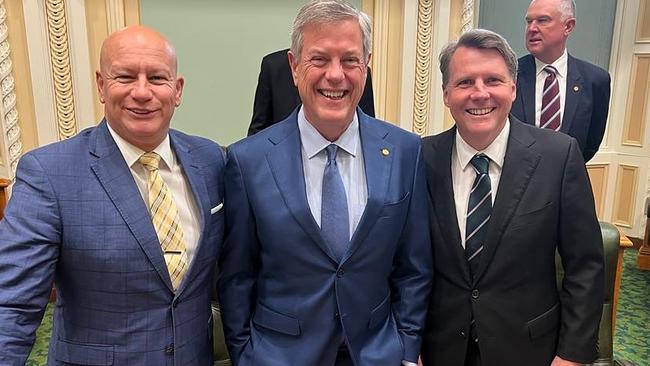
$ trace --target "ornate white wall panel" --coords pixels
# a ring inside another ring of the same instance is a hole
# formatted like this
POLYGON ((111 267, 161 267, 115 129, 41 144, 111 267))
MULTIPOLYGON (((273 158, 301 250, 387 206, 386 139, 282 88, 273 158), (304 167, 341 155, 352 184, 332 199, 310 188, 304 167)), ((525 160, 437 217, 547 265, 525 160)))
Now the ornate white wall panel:
POLYGON ((5 177, 13 180, 15 173, 18 160, 22 152, 22 146, 20 138, 19 116, 16 107, 15 80, 12 73, 11 47, 8 40, 8 32, 7 15, 4 0, 0 0, 0 106, 0 130, 2 134, 0 141, 0 177, 5 177))

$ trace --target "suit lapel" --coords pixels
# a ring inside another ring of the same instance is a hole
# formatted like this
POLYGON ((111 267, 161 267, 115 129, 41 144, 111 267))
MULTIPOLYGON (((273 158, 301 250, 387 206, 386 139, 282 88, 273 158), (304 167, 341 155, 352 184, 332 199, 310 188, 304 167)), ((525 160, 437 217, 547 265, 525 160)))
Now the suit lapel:
POLYGON ((210 201, 205 181, 193 156, 190 151, 190 147, 185 144, 173 131, 170 131, 170 140, 171 146, 183 170, 188 183, 193 193, 194 199, 201 218, 200 225, 201 225, 199 241, 194 257, 180 286, 176 292, 177 297, 196 274, 196 266, 197 258, 202 258, 201 253, 205 246, 212 244, 204 242, 206 231, 206 224, 210 219, 210 201))
POLYGON ((106 122, 102 121, 94 131, 90 143, 90 153, 97 158, 95 162, 91 164, 91 168, 102 186, 129 228, 138 243, 168 288, 173 291, 172 285, 158 239, 147 208, 137 187, 130 170, 106 126, 106 122))
POLYGON ((346 261, 358 248, 365 238, 368 232, 375 223, 378 217, 379 213, 385 202, 393 159, 394 154, 389 154, 386 156, 381 153, 383 149, 388 149, 389 153, 395 151, 394 146, 384 139, 388 134, 388 130, 378 123, 373 123, 371 119, 357 108, 357 113, 359 121, 359 130, 364 162, 368 197, 364 211, 358 225, 351 238, 348 250, 344 256, 342 263, 346 261))
POLYGON ((466 281, 470 281, 469 265, 466 259, 462 245, 456 211, 451 169, 452 151, 454 147, 456 128, 452 128, 441 135, 435 148, 434 159, 430 162, 434 165, 431 170, 433 174, 433 179, 429 180, 434 183, 429 185, 429 194, 433 201, 434 213, 439 228, 444 239, 442 244, 437 247, 441 250, 451 251, 450 257, 455 258, 453 265, 457 266, 457 271, 462 274, 466 281))
POLYGON ((519 77, 519 83, 518 81, 519 87, 516 92, 521 94, 522 98, 520 98, 523 105, 524 115, 524 122, 535 125, 535 89, 536 78, 534 58, 530 55, 529 55, 522 64, 519 77))
POLYGON ((575 117, 575 113, 584 89, 582 76, 575 60, 571 55, 568 55, 566 91, 565 92, 565 104, 560 131, 568 134, 575 117))
POLYGON ((490 218, 488 230, 486 235, 485 246, 474 282, 479 281, 489 264, 505 230, 528 186, 530 179, 534 173, 539 161, 540 157, 531 147, 535 143, 534 139, 520 121, 510 115, 511 127, 509 139, 501 175, 492 213, 490 218))
POLYGON ((321 237, 319 227, 311 213, 306 194, 302 158, 300 136, 297 124, 297 108, 289 118, 292 122, 283 124, 281 128, 273 129, 274 134, 269 137, 270 142, 275 145, 266 156, 278 189, 282 196, 287 207, 295 219, 303 229, 334 262, 338 262, 328 246, 321 237))

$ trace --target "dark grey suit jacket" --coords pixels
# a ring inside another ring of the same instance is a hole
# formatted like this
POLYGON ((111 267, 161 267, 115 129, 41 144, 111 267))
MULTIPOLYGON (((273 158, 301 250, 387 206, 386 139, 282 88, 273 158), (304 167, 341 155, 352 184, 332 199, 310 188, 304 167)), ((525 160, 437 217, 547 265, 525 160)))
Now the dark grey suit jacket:
POLYGON ((470 328, 471 313, 475 316, 482 366, 548 366, 556 354, 566 359, 586 363, 596 358, 596 342, 603 299, 602 241, 595 213, 593 197, 585 167, 576 140, 565 135, 524 124, 511 117, 511 128, 500 180, 477 274, 471 281, 457 223, 451 172, 451 158, 456 132, 455 127, 439 135, 425 138, 423 148, 431 207, 432 232, 434 263, 434 282, 421 354, 425 365, 463 366, 470 328), (556 285, 555 258, 556 249, 561 256, 567 274, 559 291, 556 285))
MULTIPOLYGON (((589 161, 597 152, 604 135, 609 108, 610 94, 610 74, 605 70, 591 63, 572 57, 569 53, 568 57, 566 95, 565 105, 562 114, 562 123, 560 131, 573 137, 577 140, 585 162, 589 161)), ((530 54, 520 58, 517 83, 517 97, 512 106, 511 113, 521 121, 535 125, 535 93, 536 71, 534 57, 530 54)))

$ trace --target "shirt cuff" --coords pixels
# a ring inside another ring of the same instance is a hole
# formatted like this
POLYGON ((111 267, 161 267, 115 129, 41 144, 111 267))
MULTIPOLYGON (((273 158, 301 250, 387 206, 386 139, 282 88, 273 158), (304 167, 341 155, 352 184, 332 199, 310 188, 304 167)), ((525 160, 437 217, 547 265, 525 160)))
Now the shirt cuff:
POLYGON ((410 362, 405 360, 403 360, 402 363, 403 366, 418 366, 417 363, 410 362))

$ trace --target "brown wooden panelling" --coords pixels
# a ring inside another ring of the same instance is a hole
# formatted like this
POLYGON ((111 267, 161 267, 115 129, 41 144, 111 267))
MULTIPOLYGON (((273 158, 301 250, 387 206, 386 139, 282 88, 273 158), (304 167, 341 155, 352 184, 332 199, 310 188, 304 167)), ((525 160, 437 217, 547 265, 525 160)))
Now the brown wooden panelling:
POLYGON ((6 191, 8 186, 10 182, 9 180, 2 178, 0 178, 0 219, 2 219, 3 218, 4 210, 7 200, 7 193, 6 191))
POLYGON ((637 26, 636 39, 637 42, 650 42, 650 0, 640 0, 639 5, 639 14, 637 26))

